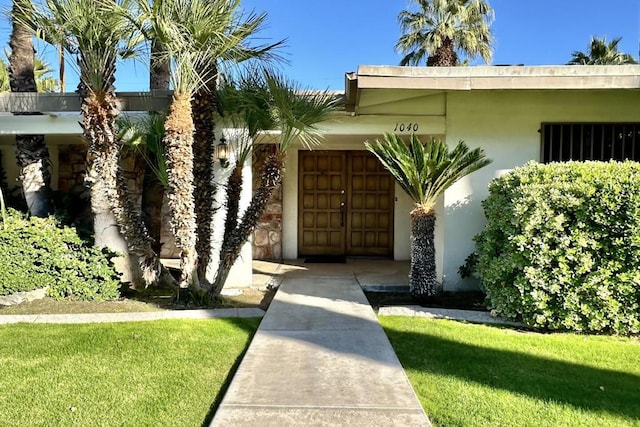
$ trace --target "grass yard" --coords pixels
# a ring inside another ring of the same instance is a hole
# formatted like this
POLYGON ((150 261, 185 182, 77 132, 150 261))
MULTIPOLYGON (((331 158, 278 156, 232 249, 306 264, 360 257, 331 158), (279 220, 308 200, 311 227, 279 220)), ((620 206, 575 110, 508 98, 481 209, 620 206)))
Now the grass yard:
POLYGON ((421 319, 402 317, 379 317, 381 322, 427 414, 435 426, 640 426, 640 340, 636 338, 586 336, 571 334, 544 334, 442 320, 421 319))
POLYGON ((209 421, 222 394, 221 392, 259 323, 259 319, 213 319, 209 320, 167 320, 150 322, 68 325, 36 324, 15 324, 0 327, 0 391, 0 424, 10 426, 48 426, 52 425, 113 426, 119 425, 134 426, 198 426, 209 421))

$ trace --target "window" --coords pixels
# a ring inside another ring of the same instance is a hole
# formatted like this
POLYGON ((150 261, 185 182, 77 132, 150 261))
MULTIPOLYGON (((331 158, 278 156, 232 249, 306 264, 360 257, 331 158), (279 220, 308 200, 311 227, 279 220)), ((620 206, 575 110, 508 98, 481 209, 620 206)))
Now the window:
POLYGON ((640 123, 583 123, 565 124, 547 123, 542 125, 541 133, 542 147, 542 162, 545 163, 575 160, 579 161, 596 160, 600 161, 617 160, 629 160, 640 161, 640 123))

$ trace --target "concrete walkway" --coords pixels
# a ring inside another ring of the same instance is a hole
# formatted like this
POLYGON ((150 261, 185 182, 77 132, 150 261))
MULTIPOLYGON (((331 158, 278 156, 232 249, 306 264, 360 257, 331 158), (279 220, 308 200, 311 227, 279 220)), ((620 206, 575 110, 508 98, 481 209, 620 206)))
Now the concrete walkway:
POLYGON ((211 426, 431 426, 385 334, 364 295, 354 273, 348 268, 326 264, 301 267, 284 275, 284 279, 259 328, 212 422, 211 426))

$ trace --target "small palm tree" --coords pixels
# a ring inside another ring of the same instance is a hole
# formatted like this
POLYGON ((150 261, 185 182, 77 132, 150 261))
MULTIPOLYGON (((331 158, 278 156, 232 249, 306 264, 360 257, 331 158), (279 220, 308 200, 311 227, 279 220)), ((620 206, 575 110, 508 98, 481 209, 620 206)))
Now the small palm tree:
POLYGON ((417 11, 403 11, 397 16, 401 27, 402 35, 396 44, 396 50, 404 56, 401 61, 400 65, 419 65, 424 62, 429 66, 455 66, 460 64, 459 53, 472 59, 479 56, 487 63, 491 60, 492 54, 493 37, 490 28, 494 15, 493 10, 485 0, 411 0, 411 4, 419 6, 417 11))
POLYGON ((574 51, 572 54, 572 58, 566 65, 612 65, 637 64, 632 55, 618 51, 618 45, 622 39, 621 37, 615 38, 611 42, 607 43, 606 37, 601 38, 593 37, 589 45, 588 52, 574 51))
POLYGON ((408 144, 398 135, 386 133, 383 139, 365 143, 366 148, 376 156, 414 202, 414 207, 411 213, 411 250, 410 293, 419 300, 437 295, 440 289, 436 273, 434 236, 436 215, 434 209, 437 198, 459 179, 491 163, 480 147, 472 150, 461 140, 451 152, 444 142, 431 138, 429 142, 423 143, 412 133, 408 144))
POLYGON ((211 291, 211 296, 216 297, 221 290, 233 265, 239 256, 242 245, 248 240, 264 211, 273 191, 281 183, 287 151, 294 142, 298 141, 308 148, 318 144, 322 135, 317 125, 328 119, 335 108, 336 98, 326 91, 313 91, 304 89, 276 72, 265 69, 259 70, 253 69, 240 78, 236 85, 229 83, 219 92, 223 112, 228 116, 233 116, 247 131, 242 135, 245 139, 237 143, 237 151, 235 165, 226 187, 227 191, 225 202, 227 209, 223 242, 220 254, 220 260, 211 291), (280 133, 278 148, 265 159, 260 175, 259 185, 254 191, 249 205, 240 218, 238 218, 243 163, 251 155, 254 142, 259 142, 259 131, 276 130, 280 133))

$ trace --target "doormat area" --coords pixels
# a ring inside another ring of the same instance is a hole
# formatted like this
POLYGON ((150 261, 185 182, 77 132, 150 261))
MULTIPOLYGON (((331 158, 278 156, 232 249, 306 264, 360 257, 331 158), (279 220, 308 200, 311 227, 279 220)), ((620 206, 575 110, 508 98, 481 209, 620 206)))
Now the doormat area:
POLYGON ((305 263, 346 263, 346 257, 342 256, 317 256, 315 257, 309 257, 305 258, 305 263))

